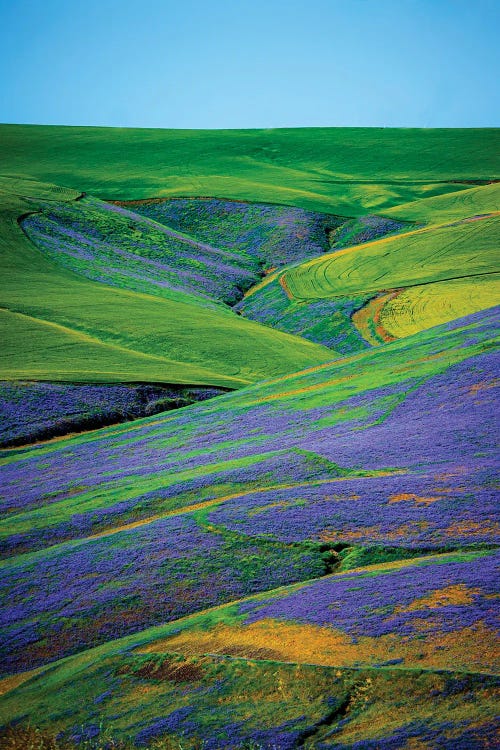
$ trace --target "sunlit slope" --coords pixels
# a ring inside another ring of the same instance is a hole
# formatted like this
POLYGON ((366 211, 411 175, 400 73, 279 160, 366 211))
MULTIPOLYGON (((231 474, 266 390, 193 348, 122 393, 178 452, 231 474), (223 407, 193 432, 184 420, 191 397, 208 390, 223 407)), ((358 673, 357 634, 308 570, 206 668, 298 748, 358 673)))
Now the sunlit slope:
MULTIPOLYGON (((377 300, 377 323, 381 341, 408 336, 421 330, 495 305, 500 302, 500 272, 496 274, 480 275, 469 278, 458 279, 408 288, 401 293, 388 295, 377 300)), ((362 323, 360 327, 364 332, 364 327, 362 323)))
POLYGON ((10 555, 102 533, 125 531, 133 524, 155 522, 189 508, 189 512, 208 510, 212 520, 237 532, 257 533, 290 541, 310 539, 414 548, 487 542, 496 528, 490 482, 495 453, 492 420, 495 381, 497 310, 492 310, 341 360, 277 379, 185 409, 63 441, 5 454, 2 463, 4 521, 0 525, 3 551, 10 555), (329 519, 332 493, 336 496, 334 524, 329 519), (455 504, 448 503, 450 493, 455 494, 455 504), (388 502, 401 493, 401 502, 388 502), (353 504, 352 495, 365 500, 353 504))
POLYGON ((1 682, 0 720, 3 725, 23 720, 79 739, 101 735, 101 739, 129 740, 133 747, 151 746, 150 742, 177 743, 213 741, 219 747, 245 746, 249 743, 282 748, 348 748, 360 743, 360 747, 401 746, 401 741, 432 748, 444 732, 453 747, 490 747, 494 741, 497 689, 492 574, 499 555, 477 552, 465 554, 458 553, 363 568, 299 585, 285 587, 138 633, 55 663, 48 669, 28 672, 1 682))
POLYGON ((424 229, 325 255, 287 271, 282 278, 290 295, 296 299, 313 299, 346 294, 356 294, 405 287, 463 277, 482 276, 487 273, 498 272, 498 240, 500 221, 499 217, 487 217, 470 222, 428 229, 424 229))
POLYGON ((143 653, 181 653, 187 656, 200 656, 207 653, 234 655, 237 649, 251 659, 261 649, 267 650, 266 657, 277 661, 345 667, 387 666, 388 661, 406 667, 440 668, 499 674, 500 663, 495 643, 497 628, 494 608, 487 601, 494 593, 494 579, 500 560, 498 550, 466 553, 457 552, 358 568, 252 597, 241 603, 177 623, 177 628, 166 628, 166 637, 155 631, 148 632, 137 650, 143 653), (373 610, 366 605, 376 597, 378 601, 373 610), (430 627, 421 626, 426 619, 430 627))
MULTIPOLYGON (((35 182, 4 179, 1 210, 1 244, 3 268, 1 291, 5 330, 3 359, 0 377, 4 379, 26 378, 113 381, 149 381, 236 386, 332 359, 332 353, 323 348, 244 320, 229 312, 200 308, 191 296, 179 294, 173 299, 161 298, 124 289, 116 289, 75 274, 42 254, 27 239, 18 225, 18 216, 37 210, 37 200, 50 198, 52 188, 45 186, 39 191, 35 182)), ((55 188, 53 194, 57 200, 74 198, 76 194, 55 188)))
POLYGON ((447 182, 455 180, 490 180, 500 176, 498 131, 494 129, 447 129, 439 130, 360 128, 306 128, 266 130, 201 131, 3 125, 0 129, 2 148, 1 173, 27 175, 89 192, 101 198, 138 198, 173 195, 214 196, 283 203, 348 215, 381 212, 419 198, 456 191, 467 186, 447 182))
POLYGON ((242 382, 239 378, 221 375, 201 365, 192 365, 164 357, 136 352, 126 346, 104 343, 99 337, 83 333, 72 327, 51 322, 33 315, 0 310, 0 329, 2 333, 2 364, 0 370, 0 377, 5 380, 49 380, 77 382, 125 382, 144 381, 182 383, 187 382, 196 384, 215 383, 229 387, 239 387, 242 382))
POLYGON ((384 212, 384 214, 394 219, 402 219, 406 221, 429 224, 436 224, 469 218, 476 216, 495 213, 500 211, 500 184, 498 183, 462 190, 444 195, 421 199, 397 206, 384 212))
POLYGON ((353 326, 371 345, 414 333, 497 304, 500 300, 498 250, 500 220, 497 213, 486 214, 439 225, 434 225, 333 252, 275 274, 251 290, 239 306, 245 314, 287 329, 287 320, 298 320, 288 330, 300 331, 300 321, 312 339, 328 341, 328 326, 332 327, 331 343, 341 350, 349 352, 349 347, 361 347, 353 337, 353 326))

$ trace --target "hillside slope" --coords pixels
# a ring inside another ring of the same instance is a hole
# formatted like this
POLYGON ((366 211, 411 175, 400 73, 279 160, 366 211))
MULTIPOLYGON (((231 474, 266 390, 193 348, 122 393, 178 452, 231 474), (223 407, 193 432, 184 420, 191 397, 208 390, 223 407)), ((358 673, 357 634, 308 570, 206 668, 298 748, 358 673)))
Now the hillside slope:
POLYGON ((3 459, 5 560, 1 564, 5 588, 3 661, 11 671, 43 669, 5 682, 0 714, 5 723, 22 716, 77 737, 92 736, 98 715, 116 736, 147 746, 157 735, 193 742, 209 738, 223 747, 252 740, 264 747, 348 747, 354 740, 441 737, 445 724, 452 742, 486 742, 492 735, 492 673, 496 673, 492 589, 499 529, 493 491, 495 454, 493 405, 498 357, 498 310, 478 314, 343 360, 248 388, 178 412, 12 453, 3 459), (395 688, 407 691, 406 708, 374 724, 373 716, 395 711, 395 688), (353 710, 321 719, 345 696, 353 710), (263 703, 259 726, 243 695, 263 703), (82 652, 45 670, 43 665, 78 650, 82 652), (199 608, 226 602, 231 606, 201 613, 199 608), (173 622, 142 633, 142 628, 167 620, 173 622), (274 704, 278 676, 284 695, 274 704), (69 717, 64 713, 69 702, 78 707, 69 717), (295 579, 292 588, 269 589, 295 579), (265 588, 259 597, 234 602, 265 588), (291 689, 299 674, 302 689, 291 689), (443 698, 429 701, 433 689, 443 698), (75 690, 86 697, 74 703, 75 690), (109 640, 128 633, 126 641, 109 640), (100 643, 97 651, 81 650, 100 643))
POLYGON ((0 450, 0 749, 131 750, 490 750, 498 745, 498 599, 499 531, 497 462, 500 293, 497 256, 499 217, 498 130, 297 129, 261 131, 166 131, 0 125, 0 217, 2 354, 0 400, 8 449, 0 450))
POLYGON ((0 134, 4 147, 0 164, 0 173, 33 176, 40 180, 69 186, 104 199, 130 199, 175 195, 223 197, 292 205, 349 216, 384 212, 391 207, 421 198, 469 188, 462 181, 496 179, 500 173, 497 129, 457 129, 305 128, 266 130, 185 131, 106 128, 1 125, 0 134))
MULTIPOLYGON (((408 221, 426 221, 426 226, 402 228, 397 234, 343 248, 334 246, 335 251, 275 273, 251 289, 237 307, 244 315, 286 331, 301 334, 312 340, 333 346, 345 353, 411 334, 497 304, 500 300, 500 281, 497 250, 500 221, 500 186, 495 184, 440 197, 421 200, 389 211, 389 215, 408 221)), ((362 225, 357 221, 358 231, 362 232, 362 225)))
POLYGON ((369 566, 246 599, 128 637, 17 678, 18 688, 7 690, 0 707, 0 721, 20 717, 43 717, 43 728, 54 726, 77 741, 115 737, 131 740, 134 747, 249 747, 293 749, 298 747, 332 749, 411 746, 477 748, 494 747, 496 732, 493 718, 500 680, 489 673, 494 666, 494 645, 491 628, 491 573, 499 554, 475 553, 423 557, 417 560, 369 566), (378 611, 367 618, 365 601, 375 596, 379 604, 378 611))
POLYGON ((302 340, 244 320, 230 311, 201 307, 196 298, 180 290, 162 298, 131 290, 112 288, 106 284, 84 278, 43 254, 26 237, 16 222, 20 216, 37 210, 38 201, 74 199, 76 194, 53 186, 38 187, 38 182, 4 179, 2 183, 1 247, 3 259, 1 324, 4 354, 0 378, 105 382, 135 381, 198 384, 234 387, 302 367, 331 360, 335 355, 323 348, 302 340))

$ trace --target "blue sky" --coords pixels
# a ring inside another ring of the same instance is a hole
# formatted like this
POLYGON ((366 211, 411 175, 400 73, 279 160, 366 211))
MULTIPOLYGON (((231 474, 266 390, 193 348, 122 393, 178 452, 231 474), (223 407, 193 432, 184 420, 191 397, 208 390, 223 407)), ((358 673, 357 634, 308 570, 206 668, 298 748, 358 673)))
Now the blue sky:
POLYGON ((0 122, 189 128, 283 127, 290 126, 384 126, 463 127, 499 125, 498 62, 500 3, 494 0, 249 0, 82 0, 0 0, 0 122))

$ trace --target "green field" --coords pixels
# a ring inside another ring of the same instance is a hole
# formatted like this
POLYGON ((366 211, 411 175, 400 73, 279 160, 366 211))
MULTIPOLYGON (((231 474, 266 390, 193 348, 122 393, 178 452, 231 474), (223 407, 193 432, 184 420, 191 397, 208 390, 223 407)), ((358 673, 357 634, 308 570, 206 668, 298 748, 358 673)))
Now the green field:
MULTIPOLYGON (((292 332, 299 332, 293 318, 308 322, 303 328, 307 337, 316 341, 323 341, 324 331, 318 326, 317 301, 332 300, 332 314, 350 300, 356 305, 351 320, 367 341, 375 345, 384 340, 411 334, 497 304, 499 299, 498 252, 498 236, 500 201, 500 186, 493 184, 450 195, 420 200, 391 210, 387 214, 392 218, 422 222, 426 225, 390 236, 341 249, 276 273, 252 289, 240 306, 247 315, 292 332), (268 316, 261 313, 269 307, 268 316)), ((338 322, 345 338, 353 335, 346 320, 338 322)))
POLYGON ((462 190, 444 195, 420 199, 384 211, 384 215, 409 221, 428 224, 436 224, 464 219, 475 216, 494 213, 500 211, 500 191, 498 182, 462 190))
POLYGON ((3 155, 0 164, 0 174, 24 175, 85 191, 104 199, 127 199, 175 195, 226 197, 247 200, 289 204, 348 216, 366 213, 382 213, 395 206, 424 197, 445 194, 469 187, 448 181, 487 180, 497 178, 500 171, 498 133, 495 129, 458 129, 448 130, 340 128, 210 131, 197 130, 187 131, 4 125, 1 129, 3 155))

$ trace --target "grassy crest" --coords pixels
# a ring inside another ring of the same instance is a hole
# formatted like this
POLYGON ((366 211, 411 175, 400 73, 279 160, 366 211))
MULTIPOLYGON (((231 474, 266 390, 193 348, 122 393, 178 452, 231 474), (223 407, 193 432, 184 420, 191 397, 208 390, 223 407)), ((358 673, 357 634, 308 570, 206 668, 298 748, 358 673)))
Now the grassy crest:
POLYGON ((211 196, 296 205, 313 210, 350 215, 385 212, 389 208, 421 198, 456 192, 469 186, 447 181, 488 180, 498 178, 498 131, 494 129, 456 129, 450 130, 335 128, 212 131, 194 130, 187 131, 4 125, 1 130, 4 147, 0 170, 6 174, 29 174, 38 179, 83 190, 105 199, 133 199, 173 195, 211 196))

